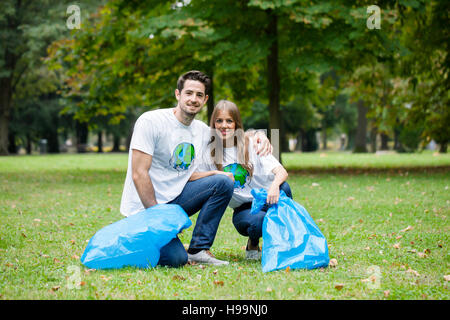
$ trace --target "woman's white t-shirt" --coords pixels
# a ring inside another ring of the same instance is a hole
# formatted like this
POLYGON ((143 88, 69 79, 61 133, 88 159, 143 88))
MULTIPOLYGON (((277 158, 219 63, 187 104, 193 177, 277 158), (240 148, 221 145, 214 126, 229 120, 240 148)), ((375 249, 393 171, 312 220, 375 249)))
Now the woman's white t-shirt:
MULTIPOLYGON (((244 203, 254 201, 250 191, 254 188, 263 188, 267 190, 272 184, 274 177, 272 170, 277 167, 281 166, 278 160, 272 155, 263 156, 257 155, 253 143, 253 139, 250 139, 248 147, 250 161, 253 166, 253 175, 251 178, 247 171, 238 162, 237 147, 223 148, 223 170, 234 173, 235 182, 233 195, 229 205, 233 209, 238 207, 244 203)), ((197 170, 201 172, 217 170, 211 157, 211 148, 213 148, 212 144, 209 144, 206 152, 204 153, 203 158, 202 165, 198 166, 197 170)))

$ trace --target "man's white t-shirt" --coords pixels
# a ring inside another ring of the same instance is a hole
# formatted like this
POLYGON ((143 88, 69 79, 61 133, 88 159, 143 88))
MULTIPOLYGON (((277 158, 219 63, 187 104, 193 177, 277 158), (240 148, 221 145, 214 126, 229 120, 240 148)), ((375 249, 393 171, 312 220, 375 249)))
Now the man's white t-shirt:
MULTIPOLYGON (((223 170, 226 171, 233 172, 235 180, 234 190, 232 198, 230 201, 229 206, 234 209, 247 202, 253 202, 253 197, 250 192, 254 188, 263 188, 267 190, 272 184, 274 177, 272 170, 281 165, 277 159, 271 154, 264 156, 257 155, 254 146, 253 139, 250 139, 248 147, 249 149, 249 159, 253 166, 253 175, 251 178, 248 173, 238 162, 237 147, 223 148, 223 170)), ((203 155, 203 164, 196 169, 203 172, 217 170, 211 157, 211 148, 213 148, 212 144, 207 146, 207 150, 203 155)))
POLYGON ((210 132, 209 127, 201 121, 195 119, 188 127, 181 123, 174 115, 174 108, 166 108, 145 112, 138 118, 135 124, 129 150, 128 167, 119 211, 126 216, 132 215, 145 209, 140 199, 132 178, 132 150, 136 149, 152 156, 152 162, 149 173, 155 192, 155 196, 158 203, 167 203, 174 199, 180 194, 201 159, 209 139, 210 132))

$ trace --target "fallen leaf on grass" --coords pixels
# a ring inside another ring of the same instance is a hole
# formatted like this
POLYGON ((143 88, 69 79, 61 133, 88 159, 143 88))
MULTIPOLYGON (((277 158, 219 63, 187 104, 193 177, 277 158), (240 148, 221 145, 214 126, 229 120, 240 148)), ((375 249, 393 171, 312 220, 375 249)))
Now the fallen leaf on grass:
POLYGON ((388 290, 386 290, 382 293, 385 295, 383 296, 387 298, 390 294, 390 291, 388 290))
POLYGON ((413 227, 408 225, 405 229, 400 230, 400 232, 405 232, 409 231, 413 229, 413 227))
POLYGON ((186 278, 182 276, 178 275, 175 275, 171 278, 174 280, 178 280, 182 281, 186 280, 186 278))
POLYGON ((344 286, 344 284, 336 284, 335 287, 336 290, 340 291, 344 286))
POLYGON ((215 280, 214 281, 214 285, 219 286, 224 286, 224 282, 223 281, 215 280))
POLYGON ((51 291, 56 291, 60 289, 60 286, 55 286, 51 288, 53 290, 51 291))
POLYGON ((450 281, 450 275, 444 275, 444 280, 446 281, 450 281))
POLYGON ((270 287, 267 287, 266 290, 266 292, 271 292, 274 290, 270 287))
POLYGON ((109 281, 112 277, 113 276, 107 277, 105 275, 101 275, 100 278, 105 281, 109 281))
POLYGON ((410 273, 411 273, 415 275, 415 276, 419 276, 419 273, 416 271, 410 268, 405 272, 410 273))
POLYGON ((392 246, 396 249, 400 249, 400 243, 397 243, 392 246))
POLYGON ((421 258, 426 258, 429 256, 426 254, 421 252, 417 252, 417 255, 421 258))
POLYGON ((90 272, 94 272, 97 270, 95 269, 88 269, 84 271, 86 275, 87 274, 90 274, 90 272))
POLYGON ((350 201, 352 201, 356 199, 353 197, 349 197, 345 200, 350 201))
POLYGON ((333 259, 335 258, 331 259, 330 258, 329 265, 331 267, 335 267, 339 264, 338 263, 337 259, 333 259))

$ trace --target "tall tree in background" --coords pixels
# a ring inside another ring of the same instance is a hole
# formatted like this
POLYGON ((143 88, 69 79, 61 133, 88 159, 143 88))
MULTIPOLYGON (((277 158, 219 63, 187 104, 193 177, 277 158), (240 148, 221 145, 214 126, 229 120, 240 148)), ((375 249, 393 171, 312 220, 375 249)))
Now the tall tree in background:
POLYGON ((450 81, 449 77, 450 69, 450 58, 449 54, 450 32, 448 26, 450 7, 449 1, 427 1, 425 6, 418 6, 410 8, 405 8, 401 11, 402 25, 404 29, 403 40, 411 54, 401 61, 402 74, 408 81, 408 91, 410 107, 408 120, 417 126, 423 126, 423 138, 427 143, 433 138, 440 146, 440 152, 445 153, 450 139, 450 81))
MULTIPOLYGON (((4 155, 8 154, 8 135, 9 123, 12 112, 16 90, 20 82, 30 73, 34 72, 39 68, 40 62, 40 57, 45 56, 45 47, 62 32, 63 23, 55 24, 53 20, 48 20, 43 24, 44 19, 60 17, 66 12, 62 10, 60 15, 57 14, 57 8, 61 8, 57 1, 33 1, 7 0, 0 3, 0 81, 0 155, 4 155)), ((40 88, 34 88, 38 91, 40 88)))
MULTIPOLYGON (((42 71, 43 66, 42 59, 47 55, 46 48, 51 42, 64 36, 70 31, 66 28, 67 10, 68 5, 55 0, 34 1, 30 0, 5 0, 0 2, 0 127, 0 155, 8 154, 8 131, 12 110, 15 106, 16 95, 22 99, 26 96, 30 98, 48 94, 56 90, 59 82, 52 73, 47 70, 42 71)), ((79 4, 85 9, 95 6, 99 2, 89 1, 80 1, 79 4)))

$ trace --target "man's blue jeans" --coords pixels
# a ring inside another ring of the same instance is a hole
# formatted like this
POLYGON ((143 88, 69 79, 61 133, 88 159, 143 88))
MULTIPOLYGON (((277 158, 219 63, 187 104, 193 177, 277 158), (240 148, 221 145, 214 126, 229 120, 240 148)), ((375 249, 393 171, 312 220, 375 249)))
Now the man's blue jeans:
MULTIPOLYGON (((188 182, 180 195, 168 203, 180 205, 190 217, 200 210, 193 232, 189 248, 196 249, 209 249, 212 245, 216 235, 220 221, 232 196, 234 183, 229 177, 221 174, 218 174, 188 182)), ((160 256, 159 265, 176 267, 181 266, 187 263, 187 253, 178 236, 160 250, 160 256)))
MULTIPOLYGON (((269 207, 266 203, 262 209, 262 210, 255 214, 250 214, 251 208, 251 202, 248 202, 235 209, 233 213, 233 223, 236 229, 240 234, 249 238, 253 247, 259 244, 259 240, 262 236, 262 229, 263 221, 269 207)), ((292 199, 292 194, 291 189, 288 183, 284 181, 284 183, 280 185, 280 190, 284 191, 286 195, 292 199)))

